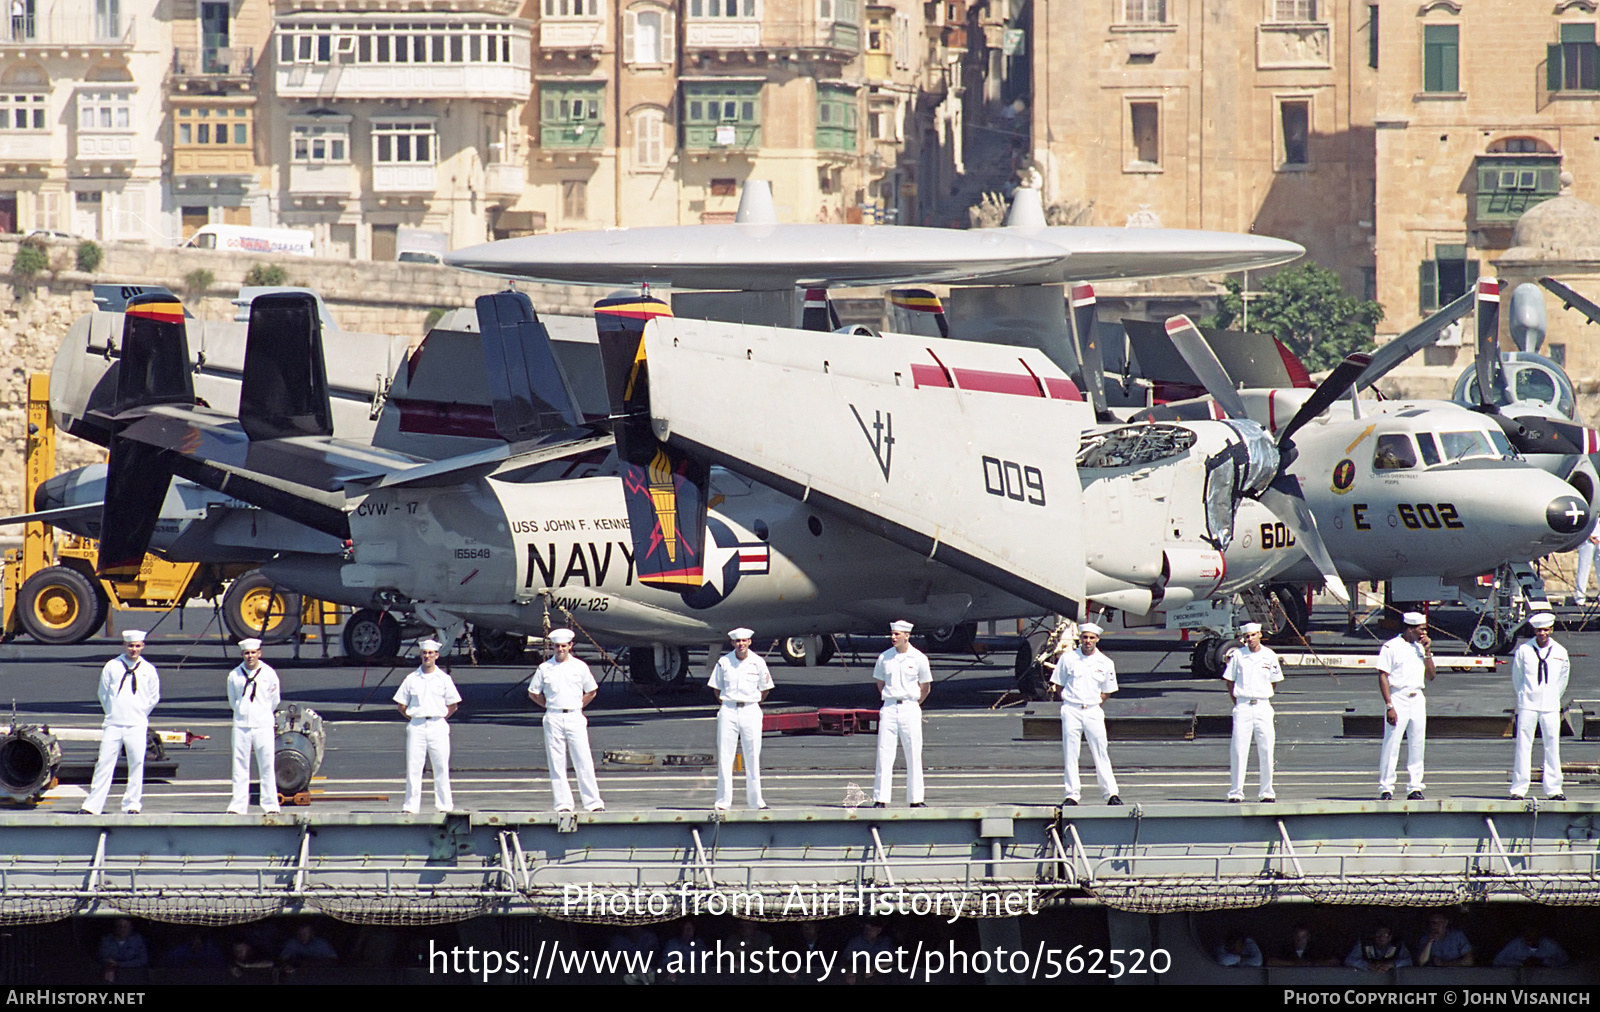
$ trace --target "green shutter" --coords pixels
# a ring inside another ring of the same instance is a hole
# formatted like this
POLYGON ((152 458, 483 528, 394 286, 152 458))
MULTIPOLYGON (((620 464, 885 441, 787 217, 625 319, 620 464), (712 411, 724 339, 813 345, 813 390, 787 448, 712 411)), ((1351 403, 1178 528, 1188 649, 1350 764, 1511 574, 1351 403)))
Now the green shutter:
POLYGON ((1479 276, 1479 261, 1475 259, 1466 259, 1466 281, 1469 291, 1473 288, 1479 276))
POLYGON ((1419 310, 1425 315, 1438 309, 1437 284, 1437 269, 1434 260, 1424 260, 1419 267, 1419 310))
POLYGON ((1547 90, 1551 92, 1561 91, 1563 83, 1563 47, 1559 44, 1548 44, 1547 49, 1547 90))

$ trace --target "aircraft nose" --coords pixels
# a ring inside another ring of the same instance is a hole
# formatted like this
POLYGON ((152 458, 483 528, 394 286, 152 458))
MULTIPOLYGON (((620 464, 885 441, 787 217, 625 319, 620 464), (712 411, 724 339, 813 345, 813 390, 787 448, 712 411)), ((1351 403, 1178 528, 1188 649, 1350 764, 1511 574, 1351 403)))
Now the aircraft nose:
POLYGON ((1589 506, 1585 500, 1575 495, 1561 495, 1551 500, 1545 509, 1546 522, 1551 529, 1559 534, 1568 535, 1577 535, 1585 533, 1590 525, 1592 518, 1589 506))

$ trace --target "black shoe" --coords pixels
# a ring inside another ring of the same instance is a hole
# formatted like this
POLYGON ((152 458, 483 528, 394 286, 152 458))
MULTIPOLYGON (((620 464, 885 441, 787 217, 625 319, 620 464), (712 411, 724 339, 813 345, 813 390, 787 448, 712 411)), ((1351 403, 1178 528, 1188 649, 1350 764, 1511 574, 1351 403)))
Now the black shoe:
POLYGON ((876 809, 883 809, 887 808, 887 804, 883 802, 874 802, 872 807, 876 809))
POLYGON ((1062 807, 1075 807, 1079 805, 1078 800, 1069 797, 1063 799, 1062 807))
POLYGON ((927 803, 923 802, 915 802, 909 804, 909 808, 925 808, 927 803))
POLYGON ((762 805, 757 809, 763 811, 769 810, 769 805, 762 805))
POLYGON ((1233 798, 1231 797, 1227 799, 1227 803, 1234 804, 1242 804, 1243 800, 1242 798, 1233 798))
POLYGON ((1423 793, 1418 790, 1412 790, 1407 796, 1407 800, 1415 801, 1416 800, 1425 800, 1423 793))
POLYGON ((1393 801, 1393 796, 1390 791, 1385 791, 1380 794, 1378 801, 1393 801))
POLYGON ((1550 795, 1547 799, 1549 801, 1566 801, 1566 795, 1557 793, 1559 794, 1550 795))
POLYGON ((1270 804, 1275 803, 1276 800, 1275 797, 1264 797, 1259 799, 1259 803, 1263 803, 1270 804))
POLYGON ((1523 795, 1512 794, 1508 796, 1508 800, 1516 802, 1524 802, 1527 798, 1523 795))
POLYGON ((1119 795, 1111 795, 1105 803, 1109 806, 1122 806, 1124 803, 1119 795))

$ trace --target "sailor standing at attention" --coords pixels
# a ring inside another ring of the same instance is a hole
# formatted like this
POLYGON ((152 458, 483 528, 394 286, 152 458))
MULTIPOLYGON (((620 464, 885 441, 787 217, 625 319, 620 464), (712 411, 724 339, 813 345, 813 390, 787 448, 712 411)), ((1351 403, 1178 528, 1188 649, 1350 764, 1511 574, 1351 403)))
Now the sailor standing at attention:
POLYGON ((226 686, 229 702, 233 712, 232 745, 233 752, 231 814, 247 814, 250 764, 252 752, 255 757, 260 786, 260 804, 266 813, 280 812, 275 767, 275 710, 280 700, 280 683, 274 669, 261 660, 262 641, 256 637, 239 640, 242 662, 227 677, 226 686))
POLYGON ((1242 802, 1251 740, 1255 737, 1258 752, 1259 800, 1267 804, 1276 801, 1273 781, 1275 738, 1274 713, 1270 700, 1274 693, 1274 684, 1284 679, 1275 651, 1262 645, 1262 628, 1259 622, 1247 622, 1239 628, 1245 645, 1231 652, 1222 678, 1228 685, 1233 704, 1233 719, 1230 758, 1230 785, 1227 800, 1234 803, 1242 802))
POLYGON ((754 631, 748 628, 736 628, 727 634, 735 649, 716 662, 708 683, 722 701, 717 716, 719 771, 715 810, 726 811, 732 807, 733 754, 742 746, 744 756, 747 804, 753 809, 766 809, 760 782, 760 755, 763 724, 760 703, 765 700, 775 685, 764 659, 750 649, 754 631))
POLYGON ((440 811, 450 811, 454 808, 450 780, 450 734, 447 718, 453 715, 462 699, 451 677, 437 665, 441 644, 432 638, 420 641, 421 665, 405 678, 393 698, 402 716, 408 718, 406 791, 402 812, 419 815, 421 806, 421 784, 425 760, 431 766, 434 779, 436 808, 440 811))
POLYGON ((1108 805, 1122 805, 1109 757, 1104 712, 1101 705, 1117 688, 1114 663, 1098 647, 1103 628, 1093 623, 1085 623, 1079 627, 1079 648, 1064 652, 1055 668, 1050 682, 1061 688, 1062 737, 1065 762, 1065 806, 1076 806, 1081 798, 1079 767, 1080 741, 1087 740, 1101 791, 1108 805))
POLYGON ((572 655, 573 631, 569 629, 553 629, 548 636, 555 649, 555 656, 539 665, 529 684, 528 695, 535 703, 545 708, 543 727, 550 782, 557 812, 573 812, 573 798, 567 775, 568 754, 579 780, 579 790, 585 809, 592 812, 604 811, 604 804, 598 789, 587 732, 587 722, 583 710, 597 695, 598 686, 588 665, 572 655))
POLYGON ((143 776, 147 744, 149 715, 161 698, 157 668, 141 656, 145 643, 145 633, 139 629, 123 632, 124 652, 103 665, 97 695, 105 714, 100 747, 89 794, 82 806, 82 813, 101 815, 109 794, 119 752, 126 752, 128 767, 127 785, 121 803, 125 814, 139 814, 142 807, 143 776))
POLYGON ((1570 665, 1567 649, 1552 639, 1554 615, 1546 611, 1534 614, 1528 621, 1535 631, 1534 639, 1522 642, 1515 650, 1512 663, 1512 679, 1516 710, 1516 744, 1510 792, 1511 800, 1524 800, 1531 784, 1531 760, 1534 735, 1536 727, 1544 741, 1542 786, 1549 800, 1565 800, 1559 753, 1559 738, 1561 726, 1561 701, 1568 684, 1570 665))
POLYGON ((1426 717, 1425 684, 1435 679, 1436 671, 1425 616, 1417 612, 1406 612, 1403 617, 1405 628, 1402 634, 1386 642, 1378 656, 1379 688, 1386 704, 1384 735, 1380 760, 1380 800, 1392 801, 1401 739, 1409 734, 1408 754, 1409 800, 1423 800, 1426 717))
POLYGON ((874 786, 874 808, 886 808, 892 796, 893 771, 897 742, 905 752, 907 799, 911 807, 925 807, 922 759, 922 722, 921 705, 931 690, 932 675, 928 658, 920 651, 910 646, 910 635, 914 627, 909 621, 899 620, 890 624, 892 647, 881 654, 876 663, 873 677, 879 684, 881 699, 874 786))

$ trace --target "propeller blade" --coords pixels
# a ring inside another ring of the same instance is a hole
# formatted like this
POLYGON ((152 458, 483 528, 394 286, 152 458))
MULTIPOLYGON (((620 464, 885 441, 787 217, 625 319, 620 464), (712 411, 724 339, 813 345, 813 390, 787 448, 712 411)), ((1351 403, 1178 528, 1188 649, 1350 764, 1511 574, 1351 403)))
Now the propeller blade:
POLYGON ((1095 333, 1096 297, 1092 286, 1087 283, 1072 286, 1070 296, 1072 327, 1077 342, 1085 389, 1098 421, 1104 423, 1113 421, 1106 399, 1103 358, 1095 333))
POLYGON ((1341 603, 1348 604, 1350 599, 1348 590, 1337 572, 1311 512, 1306 504, 1296 479, 1288 475, 1280 475, 1257 499, 1295 532, 1296 539, 1323 577, 1328 591, 1341 603))
POLYGON ((102 510, 101 538, 97 559, 97 571, 100 575, 128 579, 137 577, 157 524, 173 473, 166 452, 160 448, 124 438, 119 433, 110 440, 105 505, 102 510))
POLYGON ((1493 412, 1502 390, 1503 371, 1499 368, 1500 354, 1498 339, 1498 320, 1500 304, 1500 287, 1498 279, 1485 279, 1478 280, 1476 289, 1477 315, 1476 367, 1480 409, 1486 412, 1493 412))
POLYGON ((1243 401, 1214 352, 1196 327, 1187 316, 1181 314, 1166 321, 1167 336, 1191 370, 1228 416, 1235 419, 1244 419, 1248 417, 1243 401))
POLYGON ((1372 353, 1372 363, 1357 379, 1354 387, 1359 390, 1370 387, 1415 353, 1433 344, 1447 327, 1470 311, 1476 295, 1469 291, 1401 335, 1391 340, 1372 353))
POLYGON ((1550 277, 1539 278, 1539 284, 1563 301, 1563 309, 1571 309, 1575 308, 1593 323, 1600 323, 1600 306, 1575 291, 1568 286, 1550 277))
POLYGON ((1354 382, 1371 364, 1372 356, 1365 353, 1355 353, 1348 356, 1332 371, 1307 400, 1289 423, 1281 430, 1277 440, 1280 451, 1288 445, 1294 433, 1320 414, 1345 393, 1354 382))

